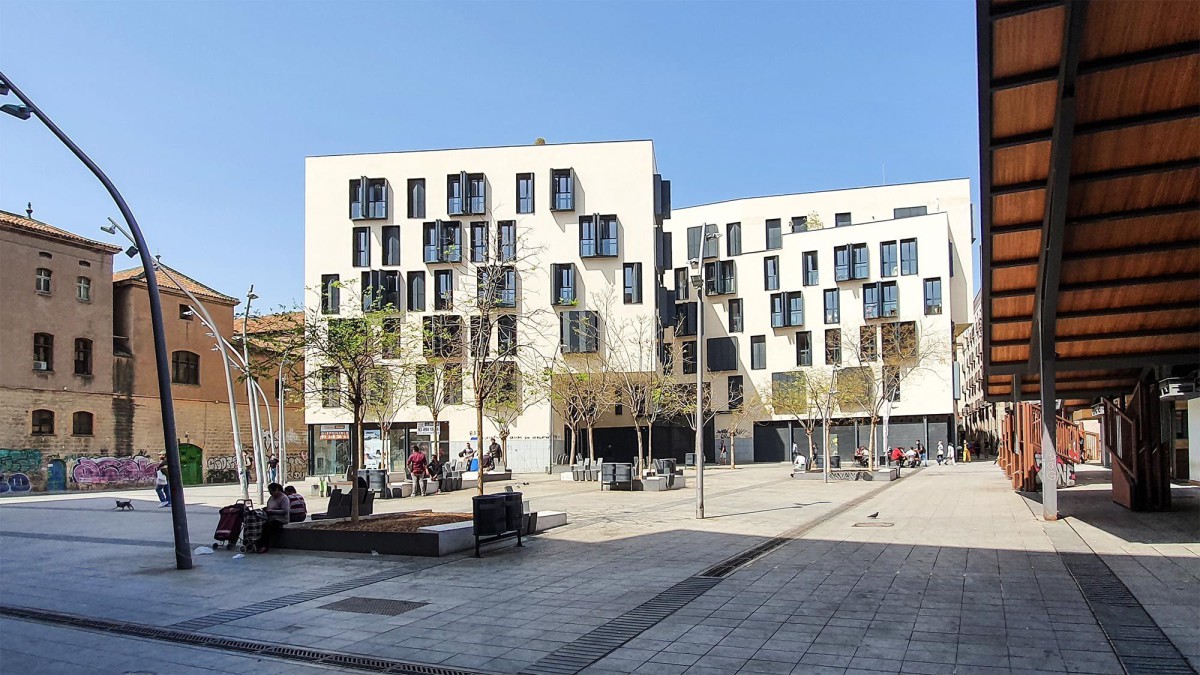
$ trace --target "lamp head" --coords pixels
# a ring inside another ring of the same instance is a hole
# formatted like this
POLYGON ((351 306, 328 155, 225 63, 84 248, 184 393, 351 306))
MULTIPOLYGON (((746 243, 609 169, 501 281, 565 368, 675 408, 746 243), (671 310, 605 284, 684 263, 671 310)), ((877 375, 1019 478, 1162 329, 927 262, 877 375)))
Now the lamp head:
POLYGON ((103 226, 99 229, 111 235, 116 235, 116 230, 115 226, 103 226))
POLYGON ((9 93, 10 89, 6 82, 0 81, 0 95, 6 95, 9 93))
POLYGON ((132 258, 137 257, 139 253, 139 249, 135 246, 130 246, 125 252, 128 257, 132 258))
POLYGON ((28 120, 31 115, 31 109, 24 105, 10 104, 5 104, 0 107, 0 111, 8 114, 23 120, 28 120))

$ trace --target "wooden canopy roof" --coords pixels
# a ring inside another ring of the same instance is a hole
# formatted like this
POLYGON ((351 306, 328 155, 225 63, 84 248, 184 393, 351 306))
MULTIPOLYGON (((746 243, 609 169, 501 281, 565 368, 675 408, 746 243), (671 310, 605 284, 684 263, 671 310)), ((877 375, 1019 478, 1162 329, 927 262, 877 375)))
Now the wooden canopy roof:
POLYGON ((982 255, 985 391, 990 400, 1012 400, 1014 383, 1026 399, 1038 396, 1039 344, 1052 344, 1057 398, 1081 401, 1130 391, 1144 366, 1200 366, 1200 2, 1189 0, 980 0, 977 6, 980 95, 982 255))

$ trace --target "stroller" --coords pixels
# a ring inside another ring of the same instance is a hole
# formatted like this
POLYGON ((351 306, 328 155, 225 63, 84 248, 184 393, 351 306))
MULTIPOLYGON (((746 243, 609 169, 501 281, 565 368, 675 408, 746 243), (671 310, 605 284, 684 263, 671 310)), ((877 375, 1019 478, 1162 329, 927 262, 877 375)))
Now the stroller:
POLYGON ((231 549, 238 540, 243 527, 243 523, 246 513, 252 509, 253 503, 251 499, 240 500, 234 504, 223 508, 219 510, 219 521, 214 534, 214 550, 220 549, 223 542, 226 549, 231 549))
POLYGON ((261 538, 263 526, 267 520, 267 515, 264 509, 251 509, 247 508, 245 512, 241 543, 238 550, 244 553, 256 551, 258 547, 258 540, 261 538))

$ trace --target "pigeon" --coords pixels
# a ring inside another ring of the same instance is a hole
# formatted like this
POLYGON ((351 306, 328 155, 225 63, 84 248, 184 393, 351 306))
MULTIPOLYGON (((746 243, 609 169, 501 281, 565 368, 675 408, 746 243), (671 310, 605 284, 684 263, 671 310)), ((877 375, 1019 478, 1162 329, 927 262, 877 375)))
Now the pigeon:
POLYGON ((878 517, 879 513, 880 512, 876 512, 874 513, 869 515, 868 518, 870 518, 874 519, 878 517))

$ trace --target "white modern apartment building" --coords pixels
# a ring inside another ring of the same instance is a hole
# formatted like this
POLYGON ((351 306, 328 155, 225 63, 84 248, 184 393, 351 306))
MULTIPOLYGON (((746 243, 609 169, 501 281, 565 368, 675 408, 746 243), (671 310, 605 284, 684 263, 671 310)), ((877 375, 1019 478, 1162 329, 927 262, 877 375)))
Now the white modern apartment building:
MULTIPOLYGON (((479 274, 494 268, 504 275, 500 315, 488 329, 496 360, 522 361, 517 352, 548 357, 558 352, 589 352, 604 348, 588 329, 612 321, 655 320, 655 247, 663 217, 669 213, 669 184, 657 175, 652 141, 626 141, 307 157, 305 201, 305 279, 307 308, 330 318, 355 316, 362 289, 371 289, 405 321, 451 329, 463 337, 476 334, 469 310, 479 274)), ((512 427, 507 464, 517 471, 547 470, 553 456, 563 451, 564 429, 544 400, 527 409, 512 427)), ((309 399, 306 420, 309 430, 310 474, 343 473, 353 435, 351 412, 330 402, 309 399)), ((486 420, 484 438, 478 438, 469 377, 448 394, 453 403, 439 416, 440 451, 453 455, 467 443, 486 446, 496 429, 486 420)), ((397 416, 391 432, 392 448, 433 440, 431 411, 413 397, 397 416)), ((378 424, 364 424, 368 452, 380 437, 378 424)), ((391 470, 403 470, 403 452, 393 455, 391 470)))
MULTIPOLYGON (((823 370, 830 379, 849 368, 870 367, 882 376, 880 352, 886 349, 884 336, 904 325, 914 330, 924 355, 918 368, 900 368, 898 392, 880 407, 889 417, 887 446, 955 441, 958 383, 953 327, 971 322, 972 220, 969 179, 958 179, 732 200, 675 210, 666 225, 671 240, 670 285, 675 306, 675 327, 667 332, 676 375, 685 382, 695 377, 697 291, 689 287, 690 261, 703 265, 706 292, 702 304, 706 381, 710 382, 716 442, 722 441, 730 403, 757 394, 768 399, 773 379, 823 370)), ((796 421, 767 413, 748 438, 733 439, 738 462, 790 460, 792 442, 808 455, 809 437, 796 421)), ((856 447, 869 445, 869 423, 864 412, 837 407, 830 425, 831 450, 848 463, 856 447)), ((823 432, 814 433, 815 453, 821 455, 823 432)), ((876 448, 884 447, 883 429, 879 427, 876 448)), ((711 441, 705 453, 713 460, 711 441)))

